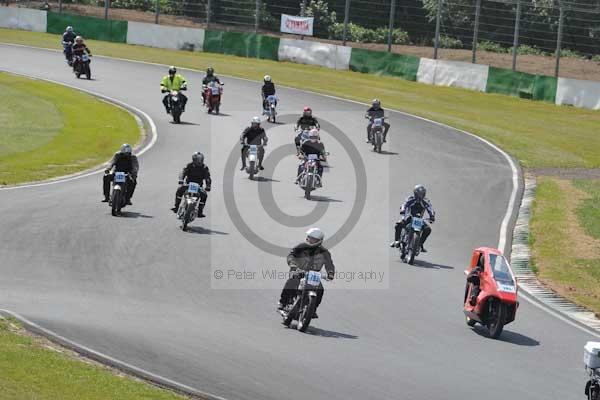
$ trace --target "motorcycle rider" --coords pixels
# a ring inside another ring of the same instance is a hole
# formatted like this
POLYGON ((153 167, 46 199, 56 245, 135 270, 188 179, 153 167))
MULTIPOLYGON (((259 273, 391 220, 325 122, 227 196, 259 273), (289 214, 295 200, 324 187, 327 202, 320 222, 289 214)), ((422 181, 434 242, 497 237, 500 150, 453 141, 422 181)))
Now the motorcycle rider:
MULTIPOLYGON (((262 96, 262 105, 264 113, 266 113, 268 104, 267 103, 267 97, 276 94, 276 91, 274 83, 273 84, 272 79, 269 75, 265 75, 264 78, 264 83, 261 90, 262 96)), ((277 104, 277 101, 274 103, 277 104)))
POLYGON ((126 143, 121 146, 120 151, 116 152, 111 160, 103 178, 103 190, 104 198, 101 202, 108 202, 110 195, 110 184, 114 178, 113 167, 116 172, 123 172, 128 174, 128 180, 126 184, 126 199, 127 205, 132 205, 131 200, 137 184, 137 179, 139 168, 137 156, 133 155, 131 145, 126 143))
POLYGON ((309 107, 304 107, 302 116, 298 120, 295 126, 295 130, 299 133, 296 136, 294 141, 297 148, 299 149, 302 143, 302 130, 310 129, 313 128, 320 129, 320 125, 316 118, 312 116, 312 109, 309 107))
MULTIPOLYGON (((371 143, 371 130, 373 123, 374 118, 384 118, 385 114, 384 110, 381 106, 380 100, 374 98, 372 102, 372 107, 367 110, 366 117, 371 120, 367 126, 367 143, 371 143)), ((386 141, 387 134, 390 128, 390 124, 384 121, 383 122, 384 129, 383 136, 383 142, 387 142, 386 141)))
POLYGON ((77 36, 72 26, 67 26, 65 31, 62 36, 62 42, 64 50, 65 57, 67 61, 69 66, 72 66, 72 47, 74 43, 77 36))
MULTIPOLYGON (((90 58, 92 56, 91 52, 84 42, 82 36, 76 36, 75 41, 75 43, 72 47, 72 56, 73 58, 78 57, 82 57, 86 52, 90 58)), ((73 67, 75 67, 76 66, 72 63, 73 67)))
POLYGON ((205 186, 205 191, 198 192, 201 203, 198 208, 198 217, 201 218, 205 217, 203 212, 207 199, 207 194, 211 189, 211 180, 209 168, 204 163, 204 155, 200 152, 195 152, 192 156, 192 162, 186 165, 179 176, 179 186, 176 192, 175 201, 175 205, 171 210, 176 213, 178 211, 183 195, 188 188, 189 181, 197 183, 202 187, 203 183, 205 186))
POLYGON ((214 82, 219 83, 217 84, 222 85, 221 81, 219 79, 215 74, 214 76, 214 70, 212 67, 208 67, 206 71, 206 75, 204 77, 202 81, 203 88, 202 92, 203 104, 204 106, 206 103, 206 95, 204 89, 205 88, 210 84, 208 83, 214 82))
MULTIPOLYGON (((325 149, 323 143, 320 142, 319 131, 315 128, 310 131, 308 140, 304 141, 300 148, 300 153, 302 153, 302 160, 305 160, 307 159, 310 154, 315 154, 320 158, 317 162, 318 171, 318 175, 322 178, 323 171, 323 167, 320 160, 326 161, 326 154, 325 149)), ((303 161, 299 164, 298 168, 297 177, 295 183, 298 184, 300 180, 300 176, 304 170, 304 166, 305 162, 303 161)))
MULTIPOLYGON (((306 233, 306 237, 305 241, 292 248, 287 258, 287 262, 290 267, 290 277, 286 282, 282 291, 278 305, 278 310, 283 310, 293 299, 297 292, 300 281, 300 279, 296 273, 297 270, 308 271, 320 271, 325 266, 328 280, 333 280, 335 275, 335 267, 332 260, 330 252, 322 245, 324 238, 324 233, 318 228, 311 228, 306 233)), ((324 292, 324 288, 321 284, 317 291, 317 300, 316 307, 318 308, 322 300, 324 292)), ((318 318, 315 308, 315 312, 312 318, 318 318)))
MULTIPOLYGON (((426 189, 423 185, 419 184, 414 187, 413 194, 407 198, 401 208, 400 212, 402 219, 395 224, 395 240, 390 245, 390 247, 399 247, 402 229, 412 222, 412 216, 418 214, 423 215, 426 210, 429 215, 431 224, 435 221, 435 213, 430 202, 426 197, 426 189)), ((421 252, 425 253, 428 251, 424 248, 424 244, 431 232, 431 228, 425 221, 424 223, 421 236, 421 252)))
POLYGON ((258 145, 258 152, 259 162, 258 166, 259 170, 264 170, 262 164, 264 156, 264 150, 263 146, 266 146, 268 141, 265 130, 261 126, 259 117, 256 116, 252 118, 250 127, 245 128, 240 138, 240 142, 242 146, 241 155, 242 166, 240 170, 244 170, 246 167, 246 154, 249 148, 249 145, 258 145))
POLYGON ((469 302, 474 307, 477 303, 477 298, 480 292, 480 275, 483 271, 484 265, 484 255, 480 254, 477 265, 470 272, 467 277, 467 282, 472 284, 471 294, 469 302))
POLYGON ((182 75, 177 73, 177 70, 175 66, 170 66, 168 71, 168 75, 163 77, 160 84, 161 88, 161 93, 167 93, 162 102, 165 107, 167 114, 170 114, 171 111, 169 101, 170 92, 174 90, 179 92, 179 97, 181 101, 182 111, 185 111, 185 106, 188 100, 186 96, 180 92, 187 90, 187 83, 185 79, 182 75))

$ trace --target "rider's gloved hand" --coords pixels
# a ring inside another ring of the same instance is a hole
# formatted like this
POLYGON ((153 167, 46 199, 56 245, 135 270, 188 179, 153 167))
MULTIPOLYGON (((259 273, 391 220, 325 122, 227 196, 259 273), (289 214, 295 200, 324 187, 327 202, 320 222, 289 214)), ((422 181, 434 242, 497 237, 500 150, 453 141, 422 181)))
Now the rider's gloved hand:
POLYGON ((178 183, 178 185, 183 185, 183 181, 181 180, 179 180, 178 183))
POLYGON ((433 216, 430 217, 430 222, 433 223, 435 222, 435 217, 433 216))
POLYGON ((331 280, 330 281, 334 279, 334 273, 328 273, 327 276, 327 280, 331 280))

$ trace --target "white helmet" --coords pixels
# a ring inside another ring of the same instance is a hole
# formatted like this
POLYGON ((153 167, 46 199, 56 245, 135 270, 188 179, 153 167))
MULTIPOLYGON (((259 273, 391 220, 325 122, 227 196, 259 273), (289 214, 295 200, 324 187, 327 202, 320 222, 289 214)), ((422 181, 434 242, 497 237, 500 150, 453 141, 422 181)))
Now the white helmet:
POLYGON ((317 142, 320 138, 318 129, 314 128, 312 129, 311 129, 308 135, 308 139, 314 142, 317 142))
POLYGON ((73 32, 73 27, 71 26, 67 26, 66 29, 67 32, 73 32))
POLYGON ((270 75, 265 75, 264 78, 264 82, 271 82, 271 78, 270 75))
POLYGON ((120 151, 120 153, 125 154, 130 154, 132 153, 132 149, 130 144, 125 143, 121 146, 120 151))
POLYGON ((259 117, 257 116, 256 116, 251 119, 251 125, 258 124, 259 126, 261 122, 259 117))
POLYGON ((321 245, 324 239, 324 234, 321 230, 321 229, 314 227, 316 228, 310 228, 306 233, 306 237, 305 241, 308 246, 315 247, 321 245))

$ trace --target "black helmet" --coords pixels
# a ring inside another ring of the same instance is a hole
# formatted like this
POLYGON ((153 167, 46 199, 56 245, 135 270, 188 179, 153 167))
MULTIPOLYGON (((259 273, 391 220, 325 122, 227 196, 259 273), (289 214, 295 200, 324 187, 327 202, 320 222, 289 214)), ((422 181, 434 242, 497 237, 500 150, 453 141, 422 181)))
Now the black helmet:
POLYGON ((372 100, 372 106, 375 108, 379 108, 381 104, 380 100, 376 98, 372 100))
POLYGON ((200 152, 195 152, 192 156, 192 160, 193 164, 198 165, 202 165, 204 160, 204 155, 200 152))
POLYGON ((170 66, 168 71, 169 75, 173 75, 176 74, 177 70, 175 66, 170 66))
POLYGON ((423 185, 419 184, 414 187, 414 191, 413 192, 416 199, 422 200, 425 198, 426 194, 426 189, 423 185))
POLYGON ((208 67, 206 71, 206 73, 208 76, 212 76, 214 73, 214 69, 212 67, 208 67))

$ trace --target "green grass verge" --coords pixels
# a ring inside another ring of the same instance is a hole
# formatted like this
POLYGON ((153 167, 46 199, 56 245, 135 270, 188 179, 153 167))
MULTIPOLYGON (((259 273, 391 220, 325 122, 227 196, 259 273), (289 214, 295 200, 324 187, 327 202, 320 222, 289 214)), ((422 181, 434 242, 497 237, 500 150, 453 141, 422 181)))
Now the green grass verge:
POLYGON ((575 181, 575 186, 587 193, 590 197, 584 200, 577 209, 578 220, 580 224, 585 230, 588 235, 600 240, 600 181, 586 180, 582 180, 578 181, 575 181))
POLYGON ((5 185, 42 180, 65 175, 87 169, 108 160, 123 142, 137 143, 140 138, 140 129, 134 117, 125 110, 78 91, 60 85, 0 72, 0 165, 0 184, 5 185))
POLYGON ((531 241, 535 271, 541 280, 563 296, 590 309, 600 316, 600 233, 599 229, 600 221, 599 197, 600 193, 600 181, 566 181, 548 177, 538 178, 536 197, 531 222, 531 241), (593 197, 583 199, 587 193, 593 197))
MULTIPOLYGON (((600 167, 600 136, 596 133, 600 122, 600 112, 570 107, 563 107, 500 95, 488 94, 460 89, 425 85, 396 78, 375 76, 347 71, 339 71, 312 66, 213 54, 167 50, 89 40, 88 45, 95 54, 202 69, 210 65, 214 66, 218 74, 222 74, 258 80, 268 73, 274 77, 276 83, 367 102, 376 97, 381 99, 385 107, 397 109, 428 118, 474 133, 492 141, 516 157, 526 167, 574 167, 595 168, 600 167)), ((42 47, 58 49, 59 36, 50 34, 0 29, 0 41, 42 47)))
POLYGON ((146 383, 120 376, 105 368, 75 359, 69 353, 47 347, 43 341, 22 334, 17 323, 12 320, 0 319, 0 380, 0 397, 4 400, 21 400, 25 399, 48 400, 101 400, 112 399, 135 400, 182 400, 184 397, 154 387, 146 383))

